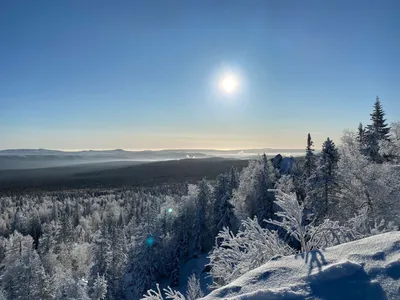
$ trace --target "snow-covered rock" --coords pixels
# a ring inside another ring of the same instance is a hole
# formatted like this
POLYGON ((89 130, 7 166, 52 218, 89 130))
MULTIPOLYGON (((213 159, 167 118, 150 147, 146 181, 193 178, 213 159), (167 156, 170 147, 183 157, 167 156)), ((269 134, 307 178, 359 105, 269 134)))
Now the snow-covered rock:
POLYGON ((288 157, 284 157, 280 154, 278 154, 273 158, 271 160, 273 167, 279 170, 280 174, 284 175, 285 174, 289 174, 298 168, 296 159, 292 156, 288 157))
POLYGON ((380 299, 400 299, 400 231, 395 231, 374 236, 322 250, 312 251, 308 253, 274 259, 264 265, 245 274, 229 284, 212 292, 202 300, 225 299, 250 299, 254 300, 265 299, 380 299))

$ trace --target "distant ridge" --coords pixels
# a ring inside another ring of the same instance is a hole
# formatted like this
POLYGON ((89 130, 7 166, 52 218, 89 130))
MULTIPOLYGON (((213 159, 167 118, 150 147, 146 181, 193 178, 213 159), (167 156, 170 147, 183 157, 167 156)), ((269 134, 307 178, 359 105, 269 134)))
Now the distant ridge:
POLYGON ((210 158, 214 157, 234 159, 254 159, 265 152, 270 158, 279 153, 283 156, 300 156, 304 154, 304 150, 296 149, 275 149, 263 148, 265 149, 224 150, 180 149, 150 150, 128 151, 122 149, 106 150, 95 150, 67 151, 43 149, 14 149, 0 150, 0 170, 25 169, 64 166, 75 164, 98 162, 125 161, 129 161, 146 162, 172 160, 189 159, 210 158))
POLYGON ((100 150, 91 150, 69 151, 46 149, 40 148, 38 149, 10 149, 0 150, 0 154, 11 155, 45 155, 62 154, 66 155, 93 154, 126 154, 133 153, 131 154, 146 153, 189 153, 208 154, 212 153, 231 154, 246 154, 255 153, 259 154, 264 153, 282 153, 280 152, 289 153, 295 153, 304 152, 304 149, 278 149, 270 148, 248 149, 235 149, 229 150, 207 149, 173 149, 151 150, 126 150, 122 149, 100 150))

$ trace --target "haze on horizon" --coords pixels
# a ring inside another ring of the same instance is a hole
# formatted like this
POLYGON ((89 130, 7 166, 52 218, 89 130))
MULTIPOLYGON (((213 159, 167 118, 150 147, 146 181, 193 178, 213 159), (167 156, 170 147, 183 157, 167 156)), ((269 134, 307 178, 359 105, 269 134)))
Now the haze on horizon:
POLYGON ((399 118, 400 107, 399 72, 400 35, 399 2, 395 1, 228 1, 121 1, 92 3, 79 1, 37 1, 25 2, 5 0, 0 3, 0 149, 22 148, 71 149, 199 149, 304 148, 307 132, 311 133, 317 149, 328 136, 338 143, 343 130, 347 128, 356 129, 359 121, 367 123, 376 95, 380 97, 389 123, 399 118))

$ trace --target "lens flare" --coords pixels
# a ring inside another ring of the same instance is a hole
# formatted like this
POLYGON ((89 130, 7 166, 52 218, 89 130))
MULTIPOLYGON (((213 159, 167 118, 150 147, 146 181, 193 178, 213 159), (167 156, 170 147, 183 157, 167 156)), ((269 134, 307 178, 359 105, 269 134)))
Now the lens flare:
POLYGON ((151 236, 146 239, 146 244, 148 247, 152 247, 153 246, 155 242, 154 237, 151 236))

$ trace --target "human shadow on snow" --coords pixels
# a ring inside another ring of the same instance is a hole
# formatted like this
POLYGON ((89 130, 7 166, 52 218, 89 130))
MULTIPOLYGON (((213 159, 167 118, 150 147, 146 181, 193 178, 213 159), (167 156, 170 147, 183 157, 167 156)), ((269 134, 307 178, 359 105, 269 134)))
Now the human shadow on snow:
POLYGON ((321 251, 322 250, 313 250, 305 253, 303 252, 295 255, 295 259, 297 259, 299 255, 302 259, 304 259, 306 264, 309 264, 308 275, 309 276, 313 272, 314 268, 318 268, 318 271, 321 271, 323 265, 327 265, 324 255, 321 251))
POLYGON ((367 274, 362 266, 349 272, 344 271, 340 276, 326 276, 326 278, 317 278, 309 283, 311 299, 340 300, 344 300, 348 299, 355 300, 385 300, 387 297, 384 291, 379 283, 371 281, 372 278, 367 274))
POLYGON ((309 266, 308 274, 309 276, 312 272, 314 268, 314 266, 318 268, 318 271, 321 271, 322 267, 322 265, 326 265, 327 263, 323 254, 320 250, 314 250, 306 253, 305 258, 305 263, 310 265, 309 266), (319 255, 320 259, 318 257, 319 255))
MULTIPOLYGON (((363 266, 349 261, 333 265, 328 265, 323 253, 319 250, 315 250, 299 254, 304 261, 308 266, 308 281, 309 293, 305 299, 344 300, 348 299, 355 300, 386 300, 387 296, 379 283, 374 281, 374 274, 367 274, 363 266), (328 266, 323 271, 322 266, 328 266)), ((393 263, 387 271, 392 278, 397 278, 398 274, 398 265, 393 263)))

